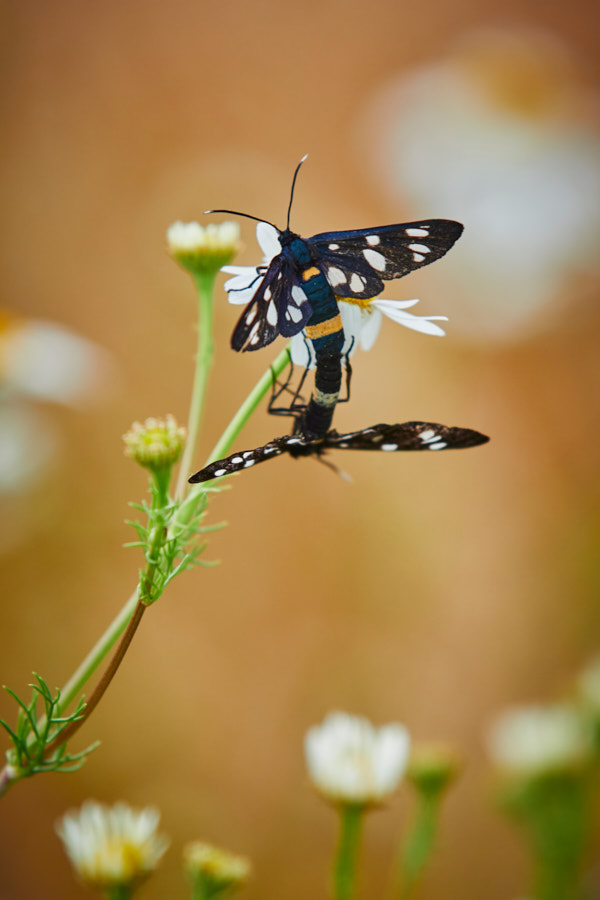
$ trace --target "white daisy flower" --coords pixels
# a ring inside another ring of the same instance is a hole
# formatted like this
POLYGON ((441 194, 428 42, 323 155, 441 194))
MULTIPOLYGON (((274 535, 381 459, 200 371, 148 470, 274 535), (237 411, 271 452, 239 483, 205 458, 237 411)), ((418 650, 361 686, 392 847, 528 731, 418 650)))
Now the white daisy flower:
POLYGON ((587 727, 575 708, 565 705, 557 704, 548 706, 534 705, 509 709, 497 718, 490 730, 488 737, 488 748, 490 755, 497 766, 512 773, 531 776, 549 771, 569 768, 586 760, 591 752, 591 736, 587 727))
POLYGON ((103 890, 115 886, 131 886, 141 881, 151 874, 169 845, 169 840, 163 835, 156 834, 160 815, 157 810, 149 807, 142 810, 134 810, 122 802, 110 807, 87 800, 79 811, 71 811, 57 822, 56 829, 73 866, 81 880, 90 887, 103 890))
MULTIPOLYGON (((359 345, 364 350, 370 350, 378 335, 383 315, 413 330, 432 335, 445 336, 443 329, 434 322, 438 320, 447 321, 447 316, 417 316, 404 311, 418 303, 418 299, 400 301, 383 299, 378 297, 363 301, 337 297, 345 335, 344 354, 352 355, 359 345)), ((281 252, 277 229, 265 222, 259 222, 256 229, 257 239, 264 256, 263 266, 259 267, 226 265, 222 267, 222 271, 233 276, 224 285, 230 304, 247 304, 256 293, 272 259, 281 252)), ((302 332, 292 337, 290 348, 293 364, 314 369, 315 361, 310 343, 302 332)))
POLYGON ((387 799, 396 789, 405 774, 410 752, 410 737, 405 727, 399 724, 390 724, 377 729, 366 719, 339 712, 328 714, 322 725, 311 728, 305 737, 305 754, 310 777, 318 791, 326 798, 336 803, 366 804, 377 804, 387 799))

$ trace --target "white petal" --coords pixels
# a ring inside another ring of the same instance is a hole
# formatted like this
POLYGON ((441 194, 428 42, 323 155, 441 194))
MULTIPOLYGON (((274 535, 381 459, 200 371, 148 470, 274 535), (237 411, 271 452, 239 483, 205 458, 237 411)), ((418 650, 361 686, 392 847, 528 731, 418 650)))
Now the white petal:
POLYGON ((314 369, 316 364, 315 358, 311 343, 310 343, 302 331, 292 337, 290 341, 290 350, 292 363, 302 368, 307 368, 314 369))
POLYGON ((361 308, 357 304, 351 303, 346 303, 341 300, 338 304, 340 312, 345 339, 342 351, 343 355, 348 354, 352 356, 357 347, 363 325, 362 312, 361 308))
POLYGON ((265 263, 269 263, 273 258, 281 253, 281 245, 279 239, 279 232, 275 227, 265 222, 258 222, 256 230, 256 234, 257 240, 263 252, 265 263))
POLYGON ((224 288, 228 295, 228 301, 232 304, 236 305, 248 303, 256 293, 262 281, 264 276, 259 276, 256 268, 252 267, 236 267, 243 270, 238 272, 234 277, 225 282, 224 288))
POLYGON ((252 270, 256 271, 256 267, 246 266, 241 266, 227 265, 221 267, 220 271, 227 274, 241 275, 252 270))
POLYGON ((443 316, 439 316, 419 317, 404 311, 406 302, 389 300, 375 299, 370 305, 378 309, 383 313, 394 321, 408 328, 427 334, 441 336, 445 335, 444 329, 434 324, 434 320, 448 321, 447 317, 443 316))
POLYGON ((233 289, 242 289, 248 287, 257 278, 258 270, 254 267, 223 267, 221 271, 227 272, 229 274, 234 274, 234 277, 227 280, 224 285, 225 290, 229 291, 233 289))
POLYGON ((371 349, 377 339, 383 318, 381 312, 377 309, 363 312, 363 320, 362 329, 360 337, 360 345, 363 350, 367 351, 371 349))

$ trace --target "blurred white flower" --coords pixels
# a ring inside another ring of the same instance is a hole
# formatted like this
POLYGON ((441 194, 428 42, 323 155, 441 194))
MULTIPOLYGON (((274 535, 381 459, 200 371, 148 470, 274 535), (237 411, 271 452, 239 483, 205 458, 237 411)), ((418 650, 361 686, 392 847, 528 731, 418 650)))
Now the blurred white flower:
POLYGON ((167 248, 170 255, 184 268, 195 275, 208 274, 214 276, 224 264, 231 262, 240 247, 239 237, 240 235, 238 223, 228 221, 220 224, 209 223, 205 227, 196 222, 185 223, 178 221, 167 228, 167 248))
POLYGON ((167 240, 169 251, 174 254, 180 251, 213 250, 229 250, 234 253, 239 244, 240 233, 238 224, 234 222, 226 222, 218 224, 210 223, 203 227, 197 222, 184 223, 179 220, 167 228, 167 240))
POLYGON ((36 400, 51 401, 69 406, 82 408, 101 398, 113 372, 113 366, 108 353, 97 345, 52 322, 40 320, 23 320, 3 314, 0 318, 0 389, 7 393, 28 397, 36 400))
POLYGON ((464 222, 465 234, 444 265, 444 294, 451 299, 454 325, 475 336, 521 337, 552 327, 551 306, 568 296, 571 316, 577 291, 576 272, 600 274, 596 249, 600 238, 600 132, 596 107, 598 98, 579 84, 564 45, 539 31, 477 31, 460 42, 444 59, 402 75, 381 89, 358 126, 362 134, 368 134, 373 177, 393 209, 408 200, 415 216, 435 214, 464 222))
POLYGON ((109 807, 87 800, 79 811, 71 811, 57 822, 56 830, 76 872, 83 882, 93 888, 104 889, 121 885, 133 885, 150 875, 169 845, 168 839, 163 835, 156 834, 160 815, 156 809, 135 810, 122 803, 109 807))
POLYGON ((498 767, 512 773, 530 776, 573 767, 587 760, 592 750, 591 737, 588 727, 576 709, 566 705, 534 705, 509 709, 499 716, 493 724, 488 735, 488 750, 491 758, 498 767))
POLYGON ((339 712, 328 714, 322 725, 311 728, 305 737, 305 755, 310 776, 315 786, 324 797, 336 803, 363 804, 376 804, 385 800, 396 790, 406 771, 410 750, 410 737, 405 727, 399 724, 390 724, 377 729, 366 719, 339 712))
MULTIPOLYGON (((378 335, 383 315, 404 326, 426 334, 442 336, 446 333, 439 326, 434 324, 435 320, 448 320, 445 316, 420 317, 404 311, 420 302, 416 299, 404 301, 388 300, 379 297, 361 301, 337 297, 345 335, 344 352, 351 356, 359 346, 364 350, 370 350, 378 335)), ((262 267, 236 266, 223 266, 222 271, 234 276, 226 281, 224 286, 231 304, 245 304, 250 301, 258 289, 273 257, 281 252, 277 229, 265 222, 259 222, 256 229, 257 240, 264 255, 262 267)), ((293 363, 300 366, 314 368, 315 360, 310 342, 301 331, 291 339, 291 354, 293 363)))
POLYGON ((242 885, 248 880, 251 870, 251 864, 248 858, 206 843, 197 841, 186 845, 183 852, 184 866, 185 870, 193 884, 197 886, 199 896, 208 898, 228 894, 242 885))
POLYGON ((32 406, 22 403, 0 403, 0 494, 17 494, 38 480, 44 472, 47 473, 59 446, 59 439, 48 417, 32 406))

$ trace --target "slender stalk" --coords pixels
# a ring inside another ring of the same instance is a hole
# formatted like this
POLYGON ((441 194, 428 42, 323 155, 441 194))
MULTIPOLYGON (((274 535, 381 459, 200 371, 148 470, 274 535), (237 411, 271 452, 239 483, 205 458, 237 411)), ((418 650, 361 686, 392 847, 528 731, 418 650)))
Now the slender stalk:
MULTIPOLYGON (((75 723, 79 728, 99 701, 115 674, 138 626, 145 607, 140 602, 141 589, 152 585, 152 563, 149 563, 136 589, 63 687, 57 709, 58 714, 65 712, 70 705, 81 693, 85 685, 101 664, 122 635, 123 639, 103 677, 92 694, 85 708, 84 717, 75 723)), ((287 346, 262 376, 232 419, 211 453, 208 461, 212 461, 227 453, 248 419, 271 388, 273 383, 290 362, 287 346)), ((196 379, 193 394, 198 400, 198 410, 191 427, 195 437, 199 428, 209 368, 212 357, 212 339, 199 349, 200 368, 203 374, 196 379)), ((205 489, 205 485, 199 485, 191 491, 174 516, 173 522, 165 539, 168 539, 173 529, 189 522, 205 489)), ((14 782, 13 772, 6 766, 0 773, 0 797, 14 782)), ((65 728, 60 737, 60 746, 75 732, 65 728)), ((187 477, 190 466, 184 467, 183 459, 179 479, 187 477)), ((40 717, 38 731, 45 727, 45 717, 40 717)), ((203 324, 211 326, 211 309, 203 324)), ((210 296, 205 288, 200 305, 210 296)), ((188 446, 194 446, 191 440, 188 446)), ((54 747, 50 744, 48 750, 54 747)))
POLYGON ((402 848, 398 867, 400 884, 394 891, 394 895, 401 900, 410 900, 434 848, 437 831, 442 792, 430 792, 420 791, 418 805, 413 823, 402 848))
POLYGON ((130 900, 133 896, 133 888, 129 885, 114 885, 106 890, 105 895, 106 900, 130 900))
POLYGON ((175 499, 181 499, 185 492, 188 476, 195 450, 204 408, 204 403, 209 376, 214 356, 213 335, 213 293, 216 273, 195 273, 194 278, 198 295, 197 353, 196 354, 195 370, 187 429, 188 435, 184 452, 182 458, 175 493, 175 499))
POLYGON ((125 630, 136 608, 139 594, 136 589, 99 639, 67 682, 61 691, 61 698, 56 710, 63 713, 80 693, 87 682, 110 651, 125 630))
MULTIPOLYGON (((206 460, 205 465, 226 455, 246 423, 259 404, 272 387, 274 381, 284 370, 289 365, 290 359, 289 351, 286 346, 280 353, 269 368, 265 372, 235 414, 206 460)), ((192 517, 197 505, 198 499, 206 489, 206 484, 200 484, 192 487, 189 493, 175 514, 170 530, 186 524, 192 517)))
POLYGON ((339 808, 340 818, 340 828, 338 844, 334 865, 333 876, 333 900, 354 900, 356 889, 356 875, 362 820, 364 812, 364 807, 359 805, 344 804, 339 808))
POLYGON ((140 622, 146 607, 140 600, 137 605, 134 614, 129 622, 117 649, 106 670, 87 702, 80 718, 69 725, 52 741, 47 745, 44 754, 46 756, 53 752, 57 747, 61 746, 73 736, 90 716, 109 686, 117 671, 127 651, 140 622))

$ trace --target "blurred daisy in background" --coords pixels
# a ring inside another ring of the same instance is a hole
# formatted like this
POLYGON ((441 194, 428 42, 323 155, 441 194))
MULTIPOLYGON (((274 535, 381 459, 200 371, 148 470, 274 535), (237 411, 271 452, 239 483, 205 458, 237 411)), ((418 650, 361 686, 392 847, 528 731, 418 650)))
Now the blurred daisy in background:
POLYGON ((34 484, 44 475, 60 446, 60 438, 50 416, 40 410, 38 404, 50 402, 75 409, 84 409, 102 400, 113 375, 113 364, 107 352, 97 345, 52 322, 21 318, 6 312, 0 312, 0 493, 17 493, 34 484))
POLYGON ((451 303, 453 327, 474 338, 522 339, 552 327, 567 312, 573 318, 574 305, 581 307, 590 287, 583 282, 591 276, 597 289, 600 275, 597 246, 600 235, 600 122, 597 93, 582 83, 564 43, 540 31, 483 30, 461 39, 445 58, 393 79, 372 99, 360 123, 360 133, 369 135, 369 146, 364 148, 374 179, 392 210, 409 205, 408 216, 438 216, 462 220, 466 232, 444 265, 445 298, 451 303))
POLYGON ((505 711, 493 722, 488 735, 488 748, 491 759, 499 769, 524 775, 530 775, 576 767, 590 759, 592 752, 591 734, 588 726, 574 707, 562 704, 517 707, 505 711))
POLYGON ((81 881, 89 887, 103 892, 115 888, 129 889, 118 896, 130 897, 133 889, 153 872, 169 845, 168 838, 157 832, 160 815, 154 807, 136 811, 122 802, 110 807, 91 801, 86 801, 79 811, 72 810, 56 823, 56 829, 74 869, 81 881))
POLYGON ((305 755, 309 775, 314 785, 322 796, 334 803, 367 805, 384 803, 395 792, 405 774, 408 765, 411 741, 409 733, 403 725, 395 723, 376 728, 366 719, 341 712, 331 712, 322 724, 309 729, 305 738, 305 755))

